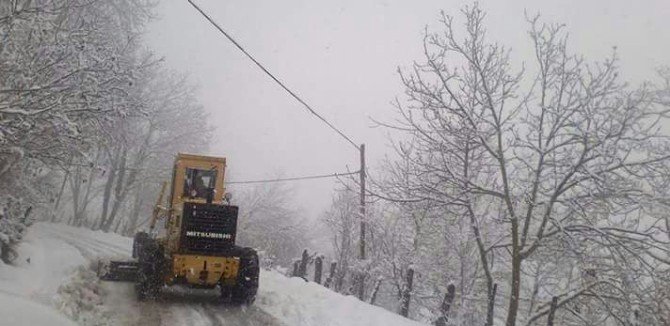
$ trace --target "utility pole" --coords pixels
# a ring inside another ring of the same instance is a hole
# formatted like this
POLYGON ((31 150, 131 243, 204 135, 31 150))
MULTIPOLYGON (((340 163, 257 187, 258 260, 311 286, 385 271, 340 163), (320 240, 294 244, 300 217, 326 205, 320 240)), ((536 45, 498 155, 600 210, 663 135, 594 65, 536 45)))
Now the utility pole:
MULTIPOLYGON (((365 181, 366 177, 365 150, 365 144, 361 144, 359 148, 360 152, 360 169, 359 173, 360 177, 360 204, 359 208, 360 222, 359 257, 360 261, 366 260, 366 221, 365 198, 365 181)), ((364 300, 364 284, 365 276, 362 271, 359 276, 357 293, 360 300, 364 300)))

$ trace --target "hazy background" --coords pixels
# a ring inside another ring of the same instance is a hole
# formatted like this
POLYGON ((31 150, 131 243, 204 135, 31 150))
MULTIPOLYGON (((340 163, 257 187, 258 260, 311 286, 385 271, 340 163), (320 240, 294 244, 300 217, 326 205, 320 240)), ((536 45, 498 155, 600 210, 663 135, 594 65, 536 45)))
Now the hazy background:
MULTIPOLYGON (((372 128, 370 117, 382 120, 392 120, 394 112, 389 102, 403 92, 397 73, 398 66, 407 67, 415 60, 422 61, 422 38, 425 25, 437 27, 440 9, 455 16, 466 1, 238 1, 198 0, 198 4, 228 32, 270 70, 318 111, 358 143, 366 143, 370 169, 390 151, 384 129, 372 128)), ((210 153, 228 157, 228 181, 252 180, 278 176, 288 177, 358 170, 358 154, 352 146, 309 113, 254 65, 184 0, 166 0, 159 4, 157 20, 151 25, 147 40, 150 48, 165 59, 169 67, 188 74, 199 86, 199 95, 217 129, 210 153)), ((565 23, 571 37, 570 47, 590 59, 599 59, 610 54, 613 46, 617 46, 625 79, 637 82, 653 78, 655 66, 670 63, 670 4, 667 0, 649 1, 481 1, 480 6, 489 13, 486 22, 492 38, 512 48, 514 61, 531 60, 524 10, 531 14, 540 12, 546 21, 565 23)), ((295 205, 304 209, 307 217, 315 219, 329 204, 335 179, 292 182, 295 189, 295 205)))

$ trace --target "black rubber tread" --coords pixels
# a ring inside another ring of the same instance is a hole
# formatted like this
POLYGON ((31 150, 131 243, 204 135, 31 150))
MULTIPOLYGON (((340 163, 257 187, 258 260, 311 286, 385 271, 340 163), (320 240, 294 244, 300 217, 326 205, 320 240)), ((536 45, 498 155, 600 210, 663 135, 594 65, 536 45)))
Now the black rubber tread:
POLYGON ((134 258, 138 258, 138 252, 139 248, 143 246, 146 242, 146 241, 150 239, 149 235, 145 232, 137 232, 135 236, 134 237, 132 251, 132 257, 134 258))
POLYGON ((161 247, 157 243, 155 240, 148 238, 141 241, 137 247, 138 271, 137 281, 135 286, 138 300, 144 300, 150 298, 155 298, 158 294, 163 284, 162 283, 161 277, 164 267, 164 260, 161 247))
POLYGON ((259 261, 257 253, 253 248, 238 248, 238 254, 240 258, 240 263, 237 281, 236 285, 231 289, 231 302, 238 304, 250 304, 254 302, 257 292, 259 284, 259 274, 260 272, 259 261))

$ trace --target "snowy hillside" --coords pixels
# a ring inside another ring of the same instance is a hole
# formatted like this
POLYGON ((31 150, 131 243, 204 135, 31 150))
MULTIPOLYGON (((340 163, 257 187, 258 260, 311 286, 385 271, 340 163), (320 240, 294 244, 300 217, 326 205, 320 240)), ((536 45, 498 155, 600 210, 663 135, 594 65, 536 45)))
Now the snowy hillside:
POLYGON ((53 224, 40 223, 33 226, 19 249, 20 258, 15 266, 0 265, 0 316, 11 325, 163 325, 316 325, 420 325, 383 309, 362 303, 354 298, 340 295, 313 283, 307 283, 300 279, 290 279, 273 271, 262 271, 261 284, 256 304, 246 307, 238 307, 217 303, 217 293, 213 291, 190 292, 183 289, 165 289, 160 299, 154 302, 136 302, 132 284, 122 283, 100 282, 88 266, 100 257, 127 257, 133 240, 118 235, 92 231, 53 224))

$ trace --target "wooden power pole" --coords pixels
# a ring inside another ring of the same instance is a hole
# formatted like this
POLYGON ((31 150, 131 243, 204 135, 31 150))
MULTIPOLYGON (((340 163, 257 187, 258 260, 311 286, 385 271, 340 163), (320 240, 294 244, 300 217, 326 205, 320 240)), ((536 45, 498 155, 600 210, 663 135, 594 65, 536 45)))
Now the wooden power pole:
POLYGON ((366 220, 365 216, 366 212, 365 205, 365 190, 366 186, 365 183, 366 175, 365 171, 366 167, 365 160, 365 145, 361 143, 360 148, 360 205, 359 209, 360 217, 360 230, 359 257, 362 261, 366 259, 366 244, 365 240, 366 224, 366 220))
MULTIPOLYGON (((365 196, 365 181, 366 177, 365 150, 365 144, 361 144, 359 148, 360 152, 360 169, 359 173, 360 177, 360 205, 359 209, 360 221, 359 254, 359 259, 362 261, 366 259, 366 219, 365 196)), ((360 300, 364 300, 364 286, 365 276, 361 270, 358 279, 358 289, 357 293, 360 300)))

